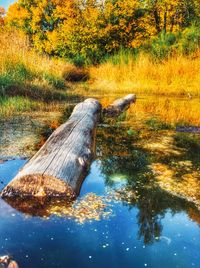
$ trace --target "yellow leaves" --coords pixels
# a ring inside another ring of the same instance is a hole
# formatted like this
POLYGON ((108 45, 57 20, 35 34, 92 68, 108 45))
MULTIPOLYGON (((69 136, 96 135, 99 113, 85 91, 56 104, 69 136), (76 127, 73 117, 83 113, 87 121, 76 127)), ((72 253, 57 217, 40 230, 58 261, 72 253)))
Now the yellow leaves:
POLYGON ((24 22, 28 17, 29 15, 27 10, 21 6, 16 2, 17 3, 15 3, 9 7, 6 18, 6 23, 10 25, 14 25, 19 27, 23 27, 24 23, 24 22))
POLYGON ((152 170, 156 176, 157 182, 161 188, 167 191, 176 195, 181 196, 185 198, 190 201, 194 202, 199 208, 200 206, 200 196, 199 192, 200 186, 199 178, 200 174, 196 171, 192 171, 192 163, 189 161, 179 161, 181 162, 177 162, 177 166, 175 167, 170 167, 166 165, 159 163, 155 163, 151 165, 152 170), (175 173, 181 170, 179 169, 184 170, 188 172, 182 175, 181 180, 178 175, 177 177, 175 173))
POLYGON ((44 42, 41 42, 41 37, 39 35, 35 34, 36 35, 32 35, 32 39, 35 46, 36 50, 41 51, 39 52, 45 51, 45 46, 44 42))
POLYGON ((103 197, 95 195, 96 194, 90 193, 85 196, 71 204, 70 203, 67 207, 65 203, 59 203, 56 205, 54 204, 48 208, 48 214, 50 215, 65 216, 69 218, 73 218, 74 220, 80 224, 84 224, 85 222, 92 221, 98 221, 103 218, 107 218, 111 215, 112 211, 110 208, 108 210, 108 205, 106 201, 103 197))
POLYGON ((86 0, 68 0, 64 1, 60 0, 40 0, 28 1, 18 0, 15 4, 10 7, 7 17, 8 24, 13 25, 24 30, 32 39, 37 49, 44 51, 50 54, 57 54, 61 56, 76 57, 82 56, 88 58, 96 58, 100 59, 102 55, 109 53, 113 53, 121 47, 129 47, 136 48, 142 45, 145 40, 153 37, 162 31, 178 31, 185 21, 188 10, 187 7, 195 4, 196 11, 200 9, 198 1, 194 0, 189 4, 182 0, 174 0, 152 1, 146 0, 142 1, 134 0, 86 0))
MULTIPOLYGON (((192 9, 194 13, 195 11, 195 3, 194 5, 195 0, 191 1, 187 3, 189 1, 177 0, 173 0, 153 1, 151 2, 147 0, 148 1, 144 1, 144 8, 146 8, 150 11, 145 14, 147 24, 150 25, 152 29, 153 28, 157 30, 156 34, 164 30, 165 31, 175 32, 181 29, 188 19, 191 15, 190 13, 192 9)), ((188 22, 191 23, 191 21, 188 22)))
POLYGON ((139 47, 142 43, 141 39, 135 39, 131 42, 130 43, 130 47, 135 48, 139 47))

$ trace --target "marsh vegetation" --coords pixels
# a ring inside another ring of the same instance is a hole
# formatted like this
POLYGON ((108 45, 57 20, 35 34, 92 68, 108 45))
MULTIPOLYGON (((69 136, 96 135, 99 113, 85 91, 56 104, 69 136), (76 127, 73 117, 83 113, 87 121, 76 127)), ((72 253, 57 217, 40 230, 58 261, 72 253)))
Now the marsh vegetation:
POLYGON ((114 267, 132 267, 134 260, 136 267, 178 267, 185 268, 197 266, 200 261, 199 251, 200 199, 200 137, 198 133, 181 133, 177 131, 179 127, 200 126, 200 60, 199 1, 132 1, 78 1, 43 0, 25 1, 19 0, 11 6, 6 15, 0 8, 0 184, 2 189, 41 147, 54 130, 68 119, 75 105, 86 98, 91 97, 98 99, 104 107, 129 93, 136 93, 137 102, 115 119, 103 119, 98 126, 96 142, 96 157, 82 186, 80 195, 76 201, 70 202, 63 200, 53 199, 36 205, 35 200, 16 200, 7 203, 0 198, 1 230, 1 255, 10 253, 21 267, 114 267))

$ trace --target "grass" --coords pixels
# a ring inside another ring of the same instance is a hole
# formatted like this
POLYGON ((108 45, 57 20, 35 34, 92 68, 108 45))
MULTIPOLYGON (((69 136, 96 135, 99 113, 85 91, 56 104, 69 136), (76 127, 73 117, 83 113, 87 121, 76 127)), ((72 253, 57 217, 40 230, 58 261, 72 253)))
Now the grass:
POLYGON ((40 101, 35 101, 25 97, 20 96, 17 96, 13 97, 0 97, 0 118, 2 118, 12 116, 15 114, 20 114, 25 112, 29 112, 29 113, 40 110, 41 111, 57 111, 60 109, 59 104, 54 102, 46 104, 44 102, 40 101))
POLYGON ((99 88, 104 92, 114 90, 115 93, 124 93, 133 92, 141 94, 152 94, 166 96, 187 96, 200 97, 200 90, 199 86, 200 82, 200 76, 199 72, 200 68, 200 52, 199 52, 192 56, 194 57, 177 56, 161 62, 155 62, 146 54, 142 54, 136 59, 130 54, 128 59, 121 58, 118 64, 114 64, 111 59, 97 67, 90 67, 90 75, 94 82, 93 87, 94 89, 99 88))
POLYGON ((136 102, 135 106, 132 106, 129 112, 130 116, 132 115, 140 117, 142 112, 144 117, 157 118, 158 121, 161 121, 161 125, 170 125, 174 127, 178 125, 181 126, 186 125, 190 125, 199 126, 200 124, 199 98, 192 99, 184 98, 165 97, 149 96, 144 96, 144 98, 140 99, 136 102))
MULTIPOLYGON (((196 135, 192 134, 188 135, 187 133, 180 133, 174 136, 175 140, 177 146, 184 148, 192 152, 196 152, 200 151, 200 139, 197 138, 196 135)), ((200 158, 200 156, 197 152, 197 156, 199 156, 200 158)))
MULTIPOLYGON (((188 56, 178 55, 166 59, 162 61, 156 61, 146 54, 134 54, 127 50, 122 50, 117 54, 105 60, 107 61, 97 66, 91 66, 86 69, 78 68, 60 60, 51 58, 37 53, 33 50, 25 36, 17 32, 1 31, 0 36, 0 94, 1 100, 0 115, 12 115, 12 113, 47 109, 47 102, 50 109, 58 108, 55 103, 70 101, 73 95, 89 97, 96 97, 101 100, 104 107, 115 99, 130 93, 136 93, 138 97, 136 104, 132 106, 126 115, 128 120, 131 122, 137 117, 145 116, 147 121, 153 117, 157 120, 167 124, 180 125, 185 124, 196 125, 200 125, 199 99, 200 97, 200 50, 188 56), (75 90, 70 90, 66 85, 67 80, 69 86, 75 90), (72 85, 72 82, 80 82, 77 84, 72 85)), ((155 125, 155 121, 150 123, 155 125)))
POLYGON ((7 115, 11 115, 16 112, 33 111, 37 109, 42 110, 59 108, 55 103, 58 102, 63 101, 68 99, 67 89, 63 73, 64 70, 68 64, 63 61, 56 59, 51 59, 45 55, 41 55, 35 52, 30 45, 27 38, 22 33, 2 30, 0 32, 0 104, 1 102, 0 111, 0 116, 7 115))
POLYGON ((104 63, 98 66, 94 66, 90 68, 90 90, 95 94, 103 97, 103 103, 109 103, 109 101, 130 93, 136 93, 138 97, 136 104, 129 110, 129 118, 140 115, 153 117, 158 116, 160 120, 173 125, 185 123, 183 124, 200 125, 200 112, 199 108, 200 90, 200 51, 190 56, 185 56, 181 55, 157 62, 151 59, 149 55, 145 54, 140 54, 137 58, 129 52, 126 56, 122 50, 116 59, 112 57, 104 63))

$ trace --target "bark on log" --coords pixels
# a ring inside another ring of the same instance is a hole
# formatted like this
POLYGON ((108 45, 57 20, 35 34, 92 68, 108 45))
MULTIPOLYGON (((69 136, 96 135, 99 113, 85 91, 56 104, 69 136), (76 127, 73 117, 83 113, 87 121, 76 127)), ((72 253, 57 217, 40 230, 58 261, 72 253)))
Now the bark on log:
POLYGON ((113 103, 103 110, 103 114, 109 117, 115 117, 119 115, 121 113, 129 108, 132 103, 135 103, 136 99, 136 95, 134 94, 130 94, 125 97, 120 99, 118 99, 115 101, 113 103))
POLYGON ((78 194, 83 180, 94 155, 96 126, 101 112, 101 105, 96 99, 87 99, 75 107, 72 114, 67 122, 59 127, 49 138, 47 141, 35 155, 22 169, 16 176, 3 190, 1 194, 2 197, 18 197, 22 198, 33 197, 66 197, 73 198, 78 194))

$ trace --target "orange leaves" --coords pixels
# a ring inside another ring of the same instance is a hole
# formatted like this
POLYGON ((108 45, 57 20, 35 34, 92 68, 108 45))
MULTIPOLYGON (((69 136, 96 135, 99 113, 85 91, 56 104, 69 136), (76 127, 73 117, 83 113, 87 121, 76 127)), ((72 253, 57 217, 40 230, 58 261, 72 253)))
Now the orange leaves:
POLYGON ((19 0, 11 6, 8 12, 6 20, 8 24, 24 30, 30 37, 37 49, 48 54, 71 58, 83 58, 96 63, 107 53, 114 53, 122 47, 129 47, 136 48, 142 45, 146 39, 150 39, 162 31, 177 31, 192 21, 192 17, 195 13, 196 18, 199 18, 200 8, 199 0, 183 1, 185 0, 146 0, 142 1, 136 0, 43 0, 31 0, 27 1, 19 0))
POLYGON ((9 7, 6 18, 6 22, 8 25, 15 26, 21 28, 24 26, 24 22, 28 17, 29 15, 27 10, 21 6, 16 2, 17 3, 15 3, 9 7))
POLYGON ((3 7, 0 7, 0 26, 4 24, 4 20, 5 10, 3 7))

